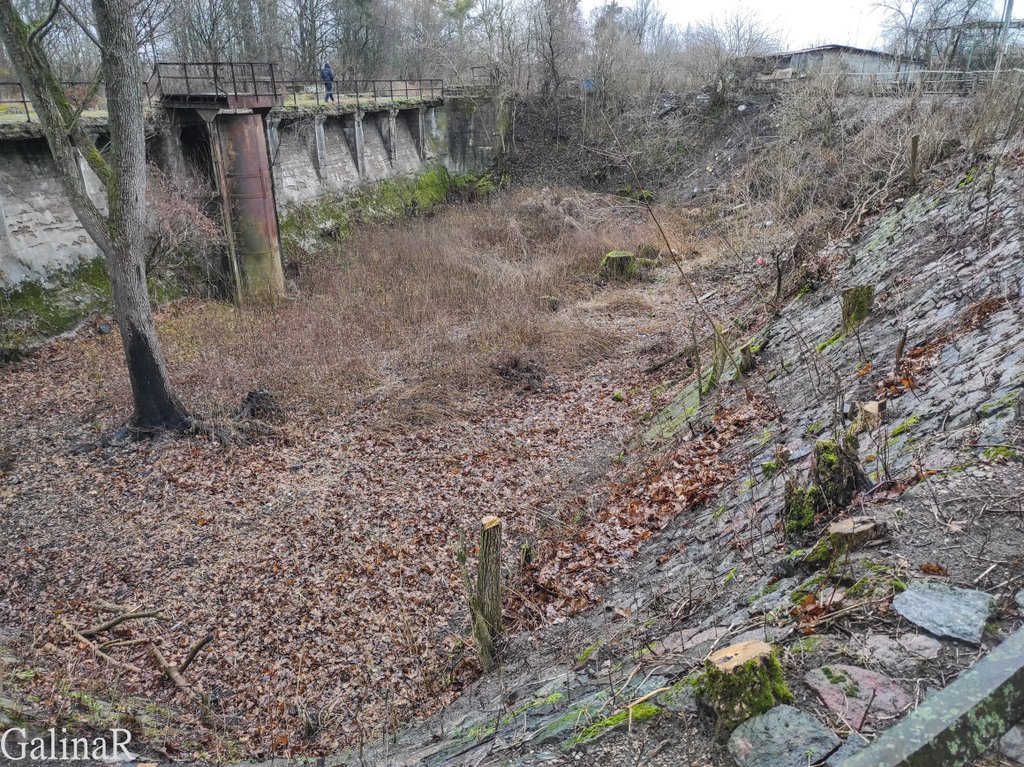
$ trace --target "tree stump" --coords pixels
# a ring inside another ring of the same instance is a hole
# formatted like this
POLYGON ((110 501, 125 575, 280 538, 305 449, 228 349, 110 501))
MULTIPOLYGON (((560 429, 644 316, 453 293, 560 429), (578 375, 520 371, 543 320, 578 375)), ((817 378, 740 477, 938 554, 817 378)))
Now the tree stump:
POLYGON ((630 251, 611 251, 605 255, 600 264, 600 275, 608 279, 631 280, 637 276, 640 265, 635 254, 630 251))
POLYGON ((869 284, 846 288, 842 294, 842 324, 844 332, 850 332, 863 322, 870 312, 873 305, 874 293, 874 286, 869 284))
POLYGON ((501 575, 500 571, 501 559, 501 522, 497 516, 488 516, 481 519, 480 550, 477 573, 477 596, 482 617, 493 639, 501 632, 501 575))
POLYGON ((494 641, 501 632, 501 522, 496 516, 486 516, 481 521, 480 541, 476 583, 472 582, 469 574, 465 548, 461 546, 457 553, 470 606, 473 631, 479 659, 485 671, 493 667, 495 656, 494 641))
POLYGON ((778 705, 792 700, 792 696, 786 685, 778 658, 772 645, 757 640, 738 643, 717 651, 709 657, 706 668, 698 683, 698 692, 717 715, 717 735, 724 739, 737 725, 750 718, 761 714, 778 705))
POLYGON ((850 503, 857 492, 868 488, 871 484, 859 460, 857 439, 852 435, 847 434, 837 439, 819 440, 815 445, 813 456, 812 471, 814 483, 820 491, 824 503, 829 507, 837 509, 845 508, 850 503))
POLYGON ((884 526, 865 516, 856 516, 835 522, 829 525, 824 536, 818 541, 806 555, 805 560, 812 565, 823 566, 832 562, 859 547, 884 534, 884 526))

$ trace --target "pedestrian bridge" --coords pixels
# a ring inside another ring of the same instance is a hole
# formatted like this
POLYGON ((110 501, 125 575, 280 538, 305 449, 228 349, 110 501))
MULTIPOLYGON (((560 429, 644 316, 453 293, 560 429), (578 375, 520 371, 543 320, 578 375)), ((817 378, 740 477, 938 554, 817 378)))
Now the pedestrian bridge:
MULTIPOLYGON (((157 64, 144 84, 149 160, 178 177, 206 184, 217 191, 229 248, 224 280, 235 290, 242 293, 280 286, 282 279, 278 213, 284 208, 396 176, 413 176, 437 162, 456 172, 481 171, 491 163, 496 142, 495 107, 484 89, 448 89, 441 80, 335 80, 335 101, 324 103, 323 82, 282 79, 274 64, 246 62, 173 62, 157 64)), ((0 83, 0 288, 85 261, 99 255, 66 201, 30 100, 19 83, 0 83)), ((66 83, 70 103, 82 108, 82 123, 101 150, 110 140, 103 90, 92 84, 66 83)), ((104 203, 103 187, 83 160, 79 168, 98 205, 104 203)))

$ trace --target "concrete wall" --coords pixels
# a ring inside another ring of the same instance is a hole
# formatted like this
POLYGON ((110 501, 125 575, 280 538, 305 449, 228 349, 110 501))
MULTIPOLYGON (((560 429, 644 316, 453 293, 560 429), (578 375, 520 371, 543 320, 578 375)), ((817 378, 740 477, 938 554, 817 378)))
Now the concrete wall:
MULTIPOLYGON (((42 280, 52 270, 72 268, 99 255, 99 251, 84 230, 69 205, 58 181, 48 147, 43 138, 27 139, 0 143, 0 287, 12 285, 25 280, 42 280)), ((99 191, 95 183, 90 191, 99 191)))
POLYGON ((448 123, 444 116, 445 107, 429 107, 421 109, 387 110, 375 112, 289 119, 275 119, 270 131, 270 145, 275 188, 279 205, 294 205, 309 202, 324 194, 352 192, 363 184, 400 176, 415 176, 437 161, 447 162, 448 136, 440 134, 448 123))
MULTIPOLYGON (((276 199, 279 208, 310 202, 327 193, 349 193, 364 184, 399 176, 415 176, 435 162, 443 162, 454 172, 484 172, 494 160, 494 109, 463 99, 441 106, 427 106, 352 114, 299 114, 285 110, 269 114, 266 125, 276 199)), ((59 185, 45 140, 27 130, 24 138, 0 140, 0 290, 26 280, 44 280, 52 271, 70 268, 100 255, 79 223, 59 185)), ((172 169, 188 167, 179 135, 183 125, 172 121, 163 137, 152 141, 149 149, 154 160, 172 169)), ((85 168, 86 181, 98 204, 104 195, 97 179, 85 168)))

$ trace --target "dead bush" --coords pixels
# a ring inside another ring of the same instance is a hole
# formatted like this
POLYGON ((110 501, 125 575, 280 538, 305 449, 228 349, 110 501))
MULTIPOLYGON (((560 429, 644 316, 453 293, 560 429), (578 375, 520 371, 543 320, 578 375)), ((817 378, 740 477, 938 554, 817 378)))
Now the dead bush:
POLYGON ((214 190, 209 183, 194 175, 184 176, 166 173, 151 164, 149 171, 147 196, 149 211, 146 266, 148 275, 159 281, 173 282, 178 291, 208 296, 217 285, 224 252, 224 233, 216 207, 214 190))

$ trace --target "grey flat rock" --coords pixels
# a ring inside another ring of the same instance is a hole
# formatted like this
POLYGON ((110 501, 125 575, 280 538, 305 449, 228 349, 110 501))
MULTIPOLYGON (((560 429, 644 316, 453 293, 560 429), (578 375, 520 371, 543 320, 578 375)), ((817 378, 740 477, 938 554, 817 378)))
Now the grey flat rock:
POLYGON ((863 750, 868 744, 864 739, 853 734, 846 742, 828 758, 825 764, 826 767, 842 767, 843 763, 849 758, 863 750))
POLYGON ((1001 739, 999 743, 999 750, 1001 754, 1019 763, 1024 763, 1024 725, 1019 725, 1010 729, 1001 739))
POLYGON ((974 644, 980 644, 985 626, 995 606, 994 599, 988 594, 978 591, 949 586, 943 583, 932 581, 915 581, 892 601, 894 609, 907 620, 935 635, 950 637, 974 644))
POLYGON ((832 731, 826 728, 815 718, 788 705, 780 705, 759 716, 754 717, 739 725, 730 737, 727 746, 730 754, 739 767, 806 767, 809 756, 811 763, 821 762, 840 746, 840 740, 832 731))

